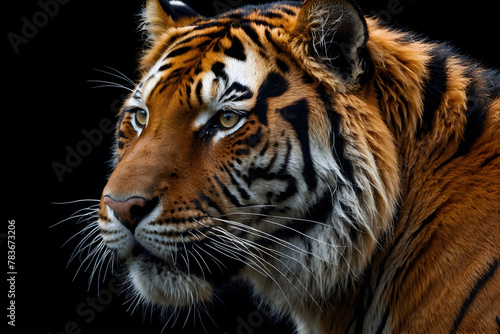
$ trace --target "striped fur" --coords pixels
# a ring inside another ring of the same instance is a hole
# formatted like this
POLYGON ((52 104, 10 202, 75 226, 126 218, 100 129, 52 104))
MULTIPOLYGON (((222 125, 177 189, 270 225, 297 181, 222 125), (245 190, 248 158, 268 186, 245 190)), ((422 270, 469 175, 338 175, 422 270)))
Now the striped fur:
POLYGON ((108 248, 126 261, 131 285, 143 302, 182 308, 210 303, 215 291, 232 279, 244 278, 252 283, 256 293, 278 313, 291 315, 300 333, 476 332, 491 333, 500 329, 500 96, 500 75, 459 54, 447 43, 432 43, 384 26, 376 19, 362 16, 356 6, 346 0, 309 0, 304 4, 288 2, 240 8, 207 20, 179 1, 149 0, 143 16, 149 44, 140 61, 141 78, 120 112, 116 135, 115 167, 103 192, 99 212, 101 235, 108 248))

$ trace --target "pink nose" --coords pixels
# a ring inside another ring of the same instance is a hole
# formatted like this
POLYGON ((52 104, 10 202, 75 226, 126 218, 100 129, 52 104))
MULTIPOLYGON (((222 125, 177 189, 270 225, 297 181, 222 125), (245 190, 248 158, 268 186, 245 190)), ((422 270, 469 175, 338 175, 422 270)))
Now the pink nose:
POLYGON ((109 206, 113 211, 116 218, 126 227, 133 233, 138 224, 142 218, 152 211, 158 201, 158 200, 149 201, 142 197, 136 197, 138 196, 131 197, 124 201, 117 201, 112 198, 108 195, 105 195, 103 200, 105 204, 109 206))

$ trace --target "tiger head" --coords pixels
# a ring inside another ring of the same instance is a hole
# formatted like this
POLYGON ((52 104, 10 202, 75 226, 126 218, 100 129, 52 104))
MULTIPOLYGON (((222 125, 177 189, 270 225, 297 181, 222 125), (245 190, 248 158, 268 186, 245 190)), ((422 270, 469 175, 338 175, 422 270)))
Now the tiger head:
POLYGON ((102 194, 99 210, 99 227, 106 246, 127 262, 130 282, 145 302, 178 307, 209 302, 218 288, 236 278, 247 278, 259 293, 279 310, 320 304, 363 271, 381 235, 390 228, 399 186, 395 148, 388 129, 381 117, 370 82, 373 71, 367 46, 368 34, 365 20, 353 4, 344 0, 329 1, 309 0, 303 5, 286 2, 238 9, 205 19, 180 1, 149 0, 144 15, 149 45, 140 62, 141 79, 120 110, 116 134, 115 167, 102 194))

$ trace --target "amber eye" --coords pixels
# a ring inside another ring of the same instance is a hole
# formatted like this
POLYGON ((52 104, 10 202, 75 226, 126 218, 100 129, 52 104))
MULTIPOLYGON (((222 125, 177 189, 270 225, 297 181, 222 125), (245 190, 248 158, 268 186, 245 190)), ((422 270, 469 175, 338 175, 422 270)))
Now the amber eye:
POLYGON ((230 128, 234 126, 239 121, 240 117, 239 115, 233 112, 224 112, 220 114, 220 116, 219 120, 222 127, 226 128, 230 128))
POLYGON ((138 127, 143 128, 146 126, 148 119, 148 112, 142 109, 138 109, 135 113, 135 122, 138 127))

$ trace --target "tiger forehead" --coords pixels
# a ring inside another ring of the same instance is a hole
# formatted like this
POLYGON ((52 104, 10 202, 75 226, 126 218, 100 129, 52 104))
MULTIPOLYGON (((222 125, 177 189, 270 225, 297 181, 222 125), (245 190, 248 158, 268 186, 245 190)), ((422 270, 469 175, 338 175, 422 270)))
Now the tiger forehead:
POLYGON ((195 76, 210 69, 204 67, 205 60, 217 60, 222 61, 222 57, 229 57, 245 62, 248 50, 260 50, 267 40, 274 48, 280 49, 272 39, 270 30, 279 30, 281 33, 292 27, 298 7, 286 4, 277 4, 270 7, 262 8, 251 6, 234 10, 210 19, 201 19, 188 26, 172 29, 165 35, 159 43, 168 47, 163 51, 160 58, 145 76, 143 96, 153 96, 158 88, 160 94, 171 86, 175 86, 182 78, 189 76, 192 81, 195 76), (244 43, 251 43, 248 47, 244 47, 244 43))
MULTIPOLYGON (((199 64, 185 66, 186 61, 168 60, 162 63, 157 64, 147 79, 140 83, 132 97, 142 99, 148 105, 153 105, 170 101, 174 98, 178 99, 182 105, 192 109, 196 107, 214 107, 223 103, 237 102, 249 98, 250 93, 260 81, 264 68, 259 69, 260 55, 251 49, 245 49, 236 38, 230 43, 221 42, 228 52, 215 55, 206 53, 200 56, 199 64), (236 52, 238 56, 231 54, 236 52)), ((193 55, 185 54, 191 60, 193 55)))

